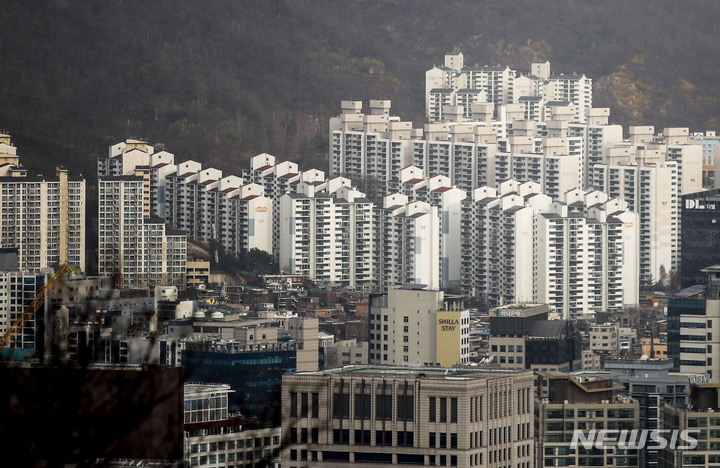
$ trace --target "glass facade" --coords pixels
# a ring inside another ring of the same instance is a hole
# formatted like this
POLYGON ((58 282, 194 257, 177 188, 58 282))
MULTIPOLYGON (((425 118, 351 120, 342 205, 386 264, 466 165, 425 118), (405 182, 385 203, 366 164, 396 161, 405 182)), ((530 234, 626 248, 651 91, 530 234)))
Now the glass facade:
POLYGON ((681 263, 682 288, 698 284, 703 285, 707 283, 707 274, 700 272, 701 269, 720 263, 720 189, 703 192, 682 196, 681 229, 681 250, 682 254, 681 263))
POLYGON ((296 372, 296 351, 292 349, 269 349, 261 351, 230 353, 187 349, 182 351, 182 360, 185 371, 185 383, 228 383, 234 391, 228 395, 228 408, 230 412, 242 412, 245 416, 256 417, 265 421, 280 420, 280 398, 283 373, 296 372))

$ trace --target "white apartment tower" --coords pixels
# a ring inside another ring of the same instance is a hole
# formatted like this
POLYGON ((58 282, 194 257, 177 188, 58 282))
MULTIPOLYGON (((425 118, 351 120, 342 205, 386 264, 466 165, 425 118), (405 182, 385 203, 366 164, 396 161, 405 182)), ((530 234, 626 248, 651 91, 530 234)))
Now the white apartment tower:
POLYGON ((565 319, 589 316, 598 311, 618 308, 638 302, 638 230, 637 215, 629 211, 621 200, 608 200, 603 193, 574 190, 565 194, 564 201, 551 201, 550 197, 540 194, 538 184, 509 180, 501 184, 499 192, 486 186, 473 191, 472 198, 465 201, 463 211, 462 291, 469 295, 482 297, 492 306, 518 302, 547 303, 565 319))
POLYGON ((303 274, 318 282, 343 284, 352 287, 369 289, 372 281, 373 261, 373 222, 372 203, 361 193, 349 187, 341 186, 332 191, 320 191, 315 184, 299 183, 298 192, 283 195, 280 199, 280 222, 279 229, 280 243, 279 256, 281 269, 289 274, 303 274))
POLYGON ((639 233, 640 277, 642 283, 651 284, 660 281, 667 281, 669 273, 677 268, 679 259, 679 238, 680 226, 678 162, 673 161, 643 166, 635 164, 610 166, 602 164, 596 165, 593 169, 595 184, 611 198, 620 198, 626 201, 630 210, 638 213, 639 233))
POLYGON ((392 287, 408 284, 421 284, 433 289, 438 289, 440 285, 440 220, 437 207, 421 201, 410 202, 407 196, 400 194, 391 194, 384 198, 382 209, 377 210, 376 231, 377 235, 375 255, 375 289, 382 291, 392 287))
POLYGON ((116 286, 123 288, 144 288, 160 285, 174 285, 184 290, 187 255, 187 238, 185 234, 167 229, 163 220, 156 218, 145 218, 146 205, 143 201, 144 178, 135 176, 118 176, 99 179, 98 256, 99 275, 113 277, 116 286))

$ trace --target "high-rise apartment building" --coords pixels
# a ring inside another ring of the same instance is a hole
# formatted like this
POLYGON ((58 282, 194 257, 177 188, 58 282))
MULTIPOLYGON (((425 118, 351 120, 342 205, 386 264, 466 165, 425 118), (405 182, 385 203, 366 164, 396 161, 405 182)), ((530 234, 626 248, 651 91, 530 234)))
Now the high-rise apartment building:
POLYGON ((2 200, 2 210, 0 214, 0 247, 7 248, 13 247, 18 249, 20 269, 30 269, 34 270, 60 264, 67 264, 85 270, 85 196, 86 184, 84 179, 70 177, 67 170, 58 167, 55 177, 31 176, 20 176, 0 177, 0 196, 2 200))
POLYGON ((463 298, 459 296, 446 295, 440 290, 428 290, 420 286, 408 286, 404 288, 390 289, 384 294, 371 296, 370 309, 370 363, 388 365, 438 365, 448 367, 469 362, 469 311, 464 308, 463 298))
POLYGON ((373 224, 372 203, 359 191, 343 186, 335 188, 330 183, 326 192, 322 186, 302 182, 297 192, 283 195, 280 200, 280 247, 279 252, 280 268, 290 274, 303 274, 318 282, 343 284, 352 287, 370 289, 372 283, 373 261, 373 224))
POLYGON ((617 197, 627 202, 629 210, 638 213, 639 231, 640 277, 642 283, 649 284, 659 281, 667 281, 668 275, 677 269, 679 262, 679 227, 680 221, 678 162, 672 161, 643 166, 634 164, 609 166, 600 164, 593 167, 595 186, 611 197, 617 197))
POLYGON ((502 183, 499 191, 486 187, 476 189, 463 208, 462 291, 467 294, 482 297, 492 306, 518 302, 535 302, 548 304, 564 318, 570 319, 604 310, 622 308, 625 304, 637 304, 637 217, 618 200, 608 200, 603 193, 576 190, 565 193, 565 202, 551 202, 550 198, 539 193, 539 187, 531 182, 521 184, 513 180, 502 183))
POLYGON ((407 196, 400 194, 394 194, 384 197, 382 209, 376 210, 375 230, 378 236, 376 241, 374 272, 375 290, 384 291, 392 287, 407 284, 422 284, 434 289, 440 288, 440 220, 437 207, 421 201, 410 202, 407 196))
POLYGON ((443 66, 435 66, 426 72, 426 116, 431 123, 446 120, 445 106, 465 106, 484 103, 492 103, 497 106, 521 103, 525 107, 529 102, 536 104, 537 110, 528 114, 539 116, 543 115, 542 104, 536 103, 562 102, 574 107, 572 120, 585 123, 585 108, 592 108, 592 80, 584 75, 551 74, 549 62, 539 62, 531 64, 531 74, 527 76, 518 75, 517 71, 505 66, 471 66, 465 65, 463 53, 453 53, 445 55, 443 66))
POLYGON ((99 275, 112 277, 116 286, 123 288, 134 287, 144 288, 159 285, 175 285, 184 290, 187 255, 187 237, 184 233, 173 231, 166 227, 164 220, 157 218, 146 218, 147 206, 144 196, 145 178, 136 176, 118 176, 99 179, 98 256, 99 275))
POLYGON ((302 467, 375 466, 417 465, 469 467, 474 466, 511 466, 517 468, 530 468, 534 463, 532 384, 532 372, 523 370, 479 370, 475 368, 457 368, 453 369, 352 366, 319 372, 284 375, 282 390, 283 412, 282 433, 288 435, 289 443, 282 452, 283 465, 302 467))

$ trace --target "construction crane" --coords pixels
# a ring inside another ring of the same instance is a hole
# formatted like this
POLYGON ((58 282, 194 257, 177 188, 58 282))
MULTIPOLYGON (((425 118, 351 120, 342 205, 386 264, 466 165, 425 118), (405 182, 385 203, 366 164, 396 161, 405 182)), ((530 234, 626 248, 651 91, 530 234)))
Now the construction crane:
POLYGON ((73 270, 64 263, 36 295, 32 301, 18 318, 0 339, 0 351, 1 353, 22 330, 27 323, 36 313, 38 309, 42 306, 50 292, 62 281, 63 275, 73 270))

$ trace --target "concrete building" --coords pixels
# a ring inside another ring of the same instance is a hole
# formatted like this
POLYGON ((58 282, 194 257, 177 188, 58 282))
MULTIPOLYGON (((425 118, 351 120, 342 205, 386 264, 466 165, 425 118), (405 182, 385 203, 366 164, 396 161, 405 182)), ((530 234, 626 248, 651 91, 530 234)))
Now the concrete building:
POLYGON ((325 192, 312 184, 300 183, 299 192, 283 195, 280 200, 280 236, 279 263, 282 271, 289 274, 305 275, 313 281, 329 284, 341 284, 350 287, 369 290, 372 284, 373 260, 373 226, 372 203, 359 191, 344 186, 325 192))
POLYGON ((369 342, 359 342, 355 338, 334 343, 325 348, 325 369, 329 369, 337 367, 352 365, 367 365, 369 361, 369 342))
POLYGON ((707 274, 708 280, 707 286, 697 285, 681 290, 668 300, 668 358, 673 359, 675 370, 685 373, 702 374, 707 374, 713 382, 718 382, 720 378, 720 364, 716 356, 716 352, 720 347, 720 266, 716 265, 702 270, 707 274))
POLYGON ((370 364, 397 365, 451 366, 469 363, 469 311, 464 308, 463 297, 446 295, 440 290, 427 290, 422 284, 415 287, 410 285, 401 289, 389 289, 387 294, 371 296, 370 315, 370 364))
POLYGON ((708 467, 720 462, 720 457, 717 436, 720 432, 720 400, 719 385, 715 383, 707 383, 697 382, 690 390, 690 401, 688 405, 680 405, 676 406, 666 405, 663 409, 663 430, 689 431, 689 436, 695 439, 697 443, 695 447, 683 440, 678 440, 678 448, 667 447, 660 452, 658 466, 663 468, 680 467, 708 467))
MULTIPOLYGON (((42 289, 55 272, 50 268, 45 268, 37 271, 19 270, 15 268, 14 270, 0 271, 0 336, 3 336, 22 314, 27 306, 42 289)), ((13 348, 34 349, 41 348, 43 339, 42 331, 44 325, 48 323, 50 308, 47 300, 8 345, 13 348)))
POLYGON ((56 177, 30 176, 25 173, 0 177, 0 196, 2 200, 2 210, 0 214, 0 248, 18 248, 20 268, 34 270, 60 264, 67 264, 85 271, 85 235, 86 231, 85 210, 86 183, 84 179, 71 177, 64 168, 56 168, 56 177))
POLYGON ((374 290, 381 291, 406 284, 423 284, 432 289, 440 288, 440 220, 437 207, 421 201, 410 202, 406 196, 399 194, 393 194, 384 197, 382 209, 377 210, 375 250, 375 283, 374 290))
POLYGON ((619 344, 619 325, 616 323, 605 323, 593 325, 590 329, 589 335, 590 341, 590 350, 597 354, 609 356, 617 355, 620 349, 619 344))
POLYGON ((581 348, 580 337, 570 322, 563 320, 548 320, 549 307, 544 304, 511 304, 490 310, 490 320, 489 359, 504 368, 532 369, 538 371, 570 372, 581 367, 581 348))
POLYGON ((288 434, 290 443, 282 450, 283 464, 300 467, 375 466, 379 463, 387 466, 408 465, 455 466, 459 467, 511 465, 526 468, 533 466, 535 454, 533 440, 532 374, 527 370, 481 370, 469 368, 444 369, 352 366, 321 372, 291 374, 283 377, 283 434, 288 434))
POLYGON ((613 384, 612 380, 583 374, 557 374, 541 372, 538 377, 538 392, 541 397, 536 402, 536 427, 540 428, 536 436, 536 467, 558 466, 579 467, 604 466, 641 467, 641 456, 638 449, 620 448, 617 441, 606 441, 606 448, 602 449, 594 448, 589 450, 579 446, 575 449, 570 447, 570 442, 573 438, 574 431, 579 430, 586 434, 591 430, 631 430, 639 428, 639 406, 637 402, 625 397, 618 397, 616 393, 624 388, 613 384))
POLYGON ((501 184, 499 192, 487 187, 476 189, 463 206, 462 292, 482 297, 492 306, 516 302, 547 303, 565 319, 591 315, 597 311, 622 308, 626 304, 636 304, 638 300, 637 240, 637 218, 619 199, 610 200, 602 193, 576 190, 566 193, 563 202, 551 202, 550 198, 539 193, 538 185, 530 182, 522 184, 512 179, 501 184))
MULTIPOLYGON (((639 403, 639 429, 662 429, 663 408, 667 405, 678 406, 686 406, 689 401, 688 397, 692 382, 700 376, 672 372, 673 361, 668 359, 646 359, 606 358, 604 363, 605 369, 614 382, 621 384, 626 388, 621 393, 631 398, 639 403)), ((643 453, 643 467, 652 468, 658 466, 659 450, 647 448, 643 453)))
POLYGON ((111 276, 116 286, 122 288, 135 287, 144 288, 159 285, 175 285, 184 290, 187 256, 187 235, 168 229, 161 218, 144 218, 148 208, 143 197, 143 178, 135 176, 104 177, 99 181, 98 254, 98 269, 100 276, 111 276))
POLYGON ((280 393, 282 374, 296 371, 298 344, 294 342, 248 345, 244 346, 233 340, 219 340, 215 341, 188 341, 182 353, 182 363, 185 370, 185 383, 227 383, 234 392, 228 395, 228 411, 233 412, 241 412, 247 417, 256 417, 265 422, 276 424, 280 422, 280 393))
POLYGON ((184 384, 184 458, 192 467, 196 466, 217 468, 222 466, 245 467, 253 467, 259 465, 273 467, 279 466, 279 456, 281 444, 280 426, 254 429, 238 414, 231 414, 228 409, 228 395, 234 391, 227 384, 184 384))

